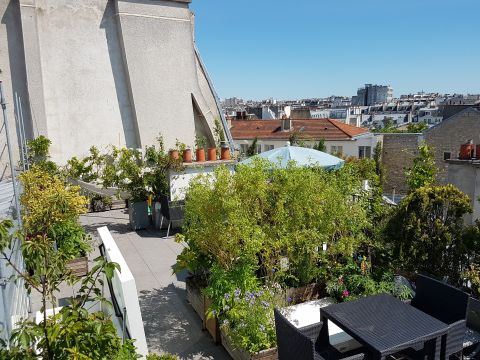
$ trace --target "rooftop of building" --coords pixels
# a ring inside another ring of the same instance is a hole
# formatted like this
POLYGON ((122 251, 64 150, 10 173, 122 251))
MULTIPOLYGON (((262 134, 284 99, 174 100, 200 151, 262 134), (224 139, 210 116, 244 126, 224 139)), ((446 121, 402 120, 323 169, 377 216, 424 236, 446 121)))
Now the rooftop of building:
POLYGON ((369 132, 367 129, 349 125, 332 119, 295 119, 291 120, 291 126, 289 130, 282 130, 282 122, 287 120, 275 119, 277 120, 232 120, 231 134, 234 139, 251 139, 255 138, 264 139, 269 139, 288 140, 292 133, 298 132, 304 136, 316 139, 333 140, 350 140, 355 137, 369 132))

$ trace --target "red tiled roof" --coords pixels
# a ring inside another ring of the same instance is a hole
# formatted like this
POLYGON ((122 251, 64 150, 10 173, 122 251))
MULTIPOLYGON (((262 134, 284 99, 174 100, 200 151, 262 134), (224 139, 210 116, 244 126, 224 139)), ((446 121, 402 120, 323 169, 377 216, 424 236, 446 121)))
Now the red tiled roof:
POLYGON ((282 131, 282 120, 232 120, 232 126, 230 130, 232 135, 233 139, 252 139, 256 137, 259 139, 271 139, 288 140, 292 133, 298 132, 301 138, 310 138, 316 140, 320 139, 329 140, 351 140, 352 137, 367 133, 367 129, 356 127, 331 119, 296 119, 291 121, 292 125, 290 130, 286 131, 282 131))

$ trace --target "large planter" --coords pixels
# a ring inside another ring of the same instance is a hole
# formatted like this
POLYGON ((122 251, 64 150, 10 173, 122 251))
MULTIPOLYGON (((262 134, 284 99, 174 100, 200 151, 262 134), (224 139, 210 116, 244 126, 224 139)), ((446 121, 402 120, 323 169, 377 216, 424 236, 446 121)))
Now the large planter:
POLYGON ((84 276, 88 273, 88 258, 89 257, 85 256, 83 257, 77 258, 66 262, 66 268, 70 270, 71 270, 72 274, 79 277, 84 276))
POLYGON ((325 285, 316 283, 296 288, 290 288, 286 289, 286 299, 290 302, 294 304, 322 298, 326 295, 325 285))
POLYGON ((193 308, 194 310, 199 316, 202 321, 202 327, 204 330, 205 312, 205 296, 201 292, 201 288, 198 286, 193 277, 186 277, 185 284, 186 282, 186 296, 187 300, 193 308))
POLYGON ((133 231, 147 228, 149 224, 148 213, 148 205, 146 201, 140 202, 129 202, 129 215, 130 225, 133 231))
POLYGON ((250 354, 243 349, 239 348, 235 348, 231 343, 229 337, 225 334, 223 330, 219 333, 221 333, 221 340, 222 344, 231 357, 235 360, 278 360, 278 355, 277 348, 267 349, 269 350, 264 350, 254 354, 250 354))
POLYGON ((186 294, 187 300, 191 305, 202 321, 202 329, 207 331, 212 337, 215 344, 220 343, 221 339, 219 323, 216 317, 212 318, 207 318, 206 314, 209 307, 211 303, 210 299, 206 296, 202 294, 202 289, 195 281, 193 277, 188 277, 186 280, 186 294))

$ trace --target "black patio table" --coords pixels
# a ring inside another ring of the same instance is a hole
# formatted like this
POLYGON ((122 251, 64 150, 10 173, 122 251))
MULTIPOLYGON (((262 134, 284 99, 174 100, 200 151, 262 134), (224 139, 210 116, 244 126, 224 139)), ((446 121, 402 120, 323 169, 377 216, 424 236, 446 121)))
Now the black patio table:
POLYGON ((410 305, 399 300, 391 295, 383 294, 364 298, 354 301, 330 305, 320 310, 321 320, 325 326, 323 326, 318 340, 322 346, 329 344, 327 318, 364 346, 367 352, 366 358, 383 359, 387 356, 415 346, 423 346, 423 359, 425 355, 429 359, 444 359, 444 354, 440 339, 447 336, 448 325, 417 309, 410 305))

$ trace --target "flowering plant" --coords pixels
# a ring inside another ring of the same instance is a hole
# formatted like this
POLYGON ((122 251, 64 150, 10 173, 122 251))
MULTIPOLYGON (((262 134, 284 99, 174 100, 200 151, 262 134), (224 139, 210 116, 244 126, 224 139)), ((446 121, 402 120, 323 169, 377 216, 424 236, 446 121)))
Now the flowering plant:
POLYGON ((244 349, 252 354, 275 346, 276 342, 275 326, 273 312, 273 307, 282 305, 281 296, 276 296, 272 288, 264 287, 254 291, 249 291, 243 292, 239 289, 235 289, 232 293, 224 293, 225 304, 219 317, 221 327, 230 338, 233 345, 240 348, 244 349))
POLYGON ((327 282, 327 293, 339 302, 354 300, 363 297, 383 293, 389 293, 401 299, 408 299, 412 295, 408 288, 395 286, 393 274, 385 273, 380 276, 376 276, 372 273, 370 262, 363 256, 359 256, 358 258, 349 260, 346 265, 339 267, 335 275, 331 280, 327 282))

